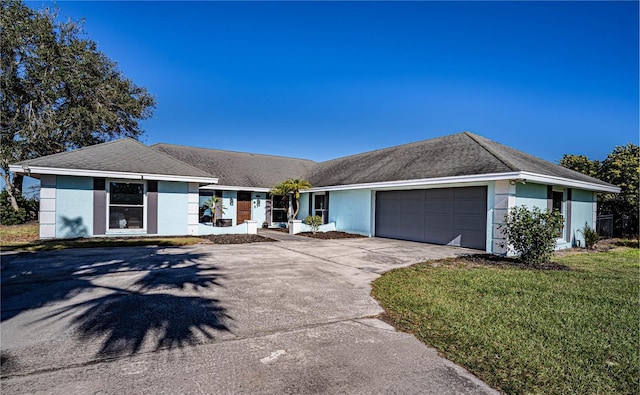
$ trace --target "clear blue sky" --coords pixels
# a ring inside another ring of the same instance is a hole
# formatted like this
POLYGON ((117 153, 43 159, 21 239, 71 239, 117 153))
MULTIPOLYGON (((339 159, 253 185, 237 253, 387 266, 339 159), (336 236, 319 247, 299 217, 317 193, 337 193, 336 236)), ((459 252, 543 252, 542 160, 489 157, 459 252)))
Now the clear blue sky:
MULTIPOLYGON (((60 16, 85 19, 86 35, 97 42, 100 50, 116 62, 125 75, 157 97, 157 106, 153 118, 142 123, 147 133, 142 140, 150 145, 159 142, 307 158, 318 161, 468 130, 557 163, 564 153, 582 154, 601 160, 617 145, 639 141, 638 2, 274 2, 58 2, 60 16)), ((27 2, 35 9, 48 2, 27 2)))

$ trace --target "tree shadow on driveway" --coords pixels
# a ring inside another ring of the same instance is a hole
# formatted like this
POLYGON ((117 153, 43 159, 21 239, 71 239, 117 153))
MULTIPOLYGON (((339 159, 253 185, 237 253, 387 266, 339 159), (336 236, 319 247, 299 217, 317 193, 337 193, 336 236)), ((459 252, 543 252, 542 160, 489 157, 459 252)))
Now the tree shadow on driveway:
POLYGON ((211 297, 221 277, 216 266, 202 263, 209 253, 186 252, 180 249, 169 249, 150 247, 137 247, 120 249, 70 250, 30 254, 14 257, 3 265, 1 281, 2 287, 2 324, 14 320, 25 328, 37 323, 46 325, 60 320, 73 332, 75 342, 101 342, 96 357, 111 357, 136 354, 146 345, 155 349, 184 347, 229 331, 226 323, 231 319, 218 299, 211 297), (31 309, 48 309, 45 315, 35 319, 29 313, 31 309))

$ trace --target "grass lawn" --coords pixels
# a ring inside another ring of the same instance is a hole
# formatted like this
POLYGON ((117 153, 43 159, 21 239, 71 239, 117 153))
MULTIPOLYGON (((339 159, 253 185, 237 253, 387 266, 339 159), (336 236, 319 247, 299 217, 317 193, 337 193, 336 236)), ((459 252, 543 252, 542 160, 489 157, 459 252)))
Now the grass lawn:
POLYGON ((520 269, 513 267, 473 266, 454 259, 421 264, 388 272, 373 283, 373 295, 385 309, 389 317, 400 329, 414 334, 422 341, 436 348, 449 359, 465 367, 493 387, 506 393, 640 394, 640 254, 638 248, 618 248, 607 252, 570 255, 553 259, 570 267, 570 271, 520 269))
POLYGON ((199 237, 148 237, 126 238, 98 238, 58 240, 39 240, 39 225, 37 224, 31 224, 7 226, 0 226, 0 250, 5 251, 15 250, 28 251, 37 251, 58 250, 70 248, 124 247, 125 246, 145 246, 149 245, 166 246, 179 246, 196 244, 202 241, 199 237))

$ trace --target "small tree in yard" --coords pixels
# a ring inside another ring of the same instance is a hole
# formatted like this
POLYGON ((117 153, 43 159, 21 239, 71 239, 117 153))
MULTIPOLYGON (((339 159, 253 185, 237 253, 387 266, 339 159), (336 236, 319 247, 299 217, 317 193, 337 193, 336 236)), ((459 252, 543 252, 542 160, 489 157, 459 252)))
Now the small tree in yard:
POLYGON ((283 196, 283 199, 288 199, 290 194, 292 195, 295 200, 295 211, 292 216, 292 219, 295 219, 298 213, 299 209, 299 204, 300 192, 307 189, 311 188, 311 184, 307 180, 295 179, 288 179, 272 187, 270 191, 271 195, 279 195, 283 196))
POLYGON ((547 262, 550 258, 554 250, 559 231, 563 225, 564 219, 561 213, 557 211, 547 212, 535 207, 531 210, 524 206, 517 206, 512 208, 505 217, 505 223, 499 227, 504 233, 511 248, 520 255, 520 259, 525 263, 536 264, 547 262))
POLYGON ((593 249, 598 241, 599 240, 599 236, 596 230, 590 227, 586 221, 583 229, 578 231, 583 234, 585 242, 585 248, 589 249, 593 249))
POLYGON ((312 230, 312 233, 315 234, 319 229, 320 225, 322 225, 323 219, 322 221, 322 217, 315 215, 313 216, 307 216, 304 220, 303 222, 307 225, 311 226, 312 230))

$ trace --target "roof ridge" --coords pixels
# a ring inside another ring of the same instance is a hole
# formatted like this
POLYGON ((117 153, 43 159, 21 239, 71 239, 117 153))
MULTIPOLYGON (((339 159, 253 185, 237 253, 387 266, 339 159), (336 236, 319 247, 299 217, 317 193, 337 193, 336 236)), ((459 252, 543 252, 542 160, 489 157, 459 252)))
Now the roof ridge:
POLYGON ((466 130, 464 133, 466 135, 479 145, 486 151, 506 166, 512 171, 519 171, 520 169, 516 166, 515 166, 510 162, 496 153, 493 149, 487 146, 484 142, 478 138, 482 137, 466 130))
POLYGON ((233 153, 239 154, 254 155, 269 157, 307 161, 315 164, 319 162, 313 160, 304 158, 299 158, 286 156, 247 152, 231 150, 225 150, 213 148, 197 147, 177 144, 161 143, 156 143, 148 147, 152 148, 158 146, 170 146, 191 149, 195 149, 211 151, 215 151, 233 153))
POLYGON ((362 155, 374 153, 376 152, 388 150, 396 148, 409 146, 416 145, 423 143, 427 141, 431 141, 448 137, 464 134, 469 132, 460 132, 434 137, 420 140, 401 144, 394 145, 389 147, 385 147, 363 152, 348 155, 331 159, 324 161, 318 163, 321 164, 327 163, 333 161, 340 160, 357 156, 362 155))
POLYGON ((192 165, 177 158, 173 156, 161 151, 157 149, 153 149, 152 146, 148 146, 138 141, 136 141, 145 147, 146 148, 150 149, 154 152, 159 154, 170 159, 181 163, 193 169, 208 175, 214 178, 218 177, 202 169, 192 165))

